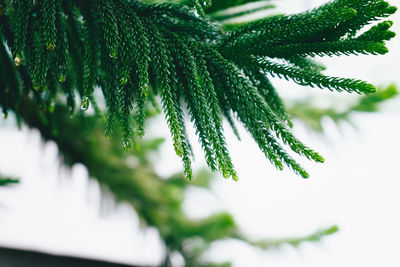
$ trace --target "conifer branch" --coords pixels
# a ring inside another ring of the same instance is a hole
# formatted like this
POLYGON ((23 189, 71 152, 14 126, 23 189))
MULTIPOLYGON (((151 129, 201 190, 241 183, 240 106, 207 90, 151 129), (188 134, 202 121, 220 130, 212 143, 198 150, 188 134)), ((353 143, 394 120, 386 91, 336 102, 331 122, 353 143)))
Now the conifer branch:
POLYGON ((365 82, 359 80, 342 78, 325 76, 325 75, 312 72, 296 67, 289 66, 267 60, 259 59, 257 62, 262 70, 267 73, 271 74, 272 76, 277 75, 278 77, 282 77, 286 79, 291 79, 295 82, 301 85, 314 87, 315 86, 322 88, 326 88, 330 90, 345 91, 349 92, 364 93, 366 94, 375 92, 376 88, 372 85, 365 82))
MULTIPOLYGON (((184 113, 182 101, 186 103, 204 151, 207 163, 212 170, 220 170, 225 177, 237 178, 223 136, 222 117, 226 118, 237 134, 233 117, 237 118, 250 132, 260 148, 280 170, 285 164, 306 178, 306 173, 290 156, 279 142, 286 144, 293 152, 318 162, 323 162, 322 157, 295 138, 288 128, 292 123, 278 94, 266 75, 282 77, 304 85, 357 93, 370 93, 376 91, 373 86, 363 81, 325 76, 322 72, 324 68, 308 57, 356 54, 383 54, 388 51, 384 43, 394 37, 394 33, 389 30, 392 25, 391 21, 380 22, 363 33, 358 34, 365 26, 393 14, 396 8, 381 0, 337 0, 303 13, 285 16, 275 16, 248 23, 227 32, 222 32, 222 26, 203 14, 209 6, 210 2, 191 1, 197 12, 183 5, 171 4, 146 4, 136 0, 99 0, 77 1, 70 0, 16 1, 4 1, 4 10, 0 16, 0 104, 5 114, 10 109, 17 110, 22 85, 49 113, 60 93, 65 95, 70 111, 74 111, 76 94, 81 97, 81 109, 86 110, 91 102, 98 114, 102 113, 95 103, 94 91, 98 86, 103 93, 107 109, 106 135, 110 136, 115 127, 121 125, 124 147, 129 149, 137 136, 143 136, 145 120, 144 109, 148 101, 154 104, 156 96, 160 96, 163 110, 171 133, 176 154, 181 157, 187 178, 191 177, 191 149, 184 125, 184 113)), ((248 1, 235 0, 233 5, 240 5, 248 1)), ((208 10, 220 10, 216 7, 208 10)))

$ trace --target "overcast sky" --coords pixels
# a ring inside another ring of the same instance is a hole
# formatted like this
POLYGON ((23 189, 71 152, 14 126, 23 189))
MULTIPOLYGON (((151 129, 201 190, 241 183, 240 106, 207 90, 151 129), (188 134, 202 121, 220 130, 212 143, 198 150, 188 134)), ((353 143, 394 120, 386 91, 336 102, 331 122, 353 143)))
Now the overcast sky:
MULTIPOLYGON (((266 253, 246 247, 239 243, 225 244, 216 244, 209 256, 216 259, 233 259, 236 266, 319 266, 374 266, 400 267, 400 215, 399 211, 400 197, 400 162, 398 152, 400 148, 400 100, 390 102, 379 114, 354 114, 353 119, 359 129, 344 125, 340 130, 328 120, 324 122, 327 134, 324 138, 311 134, 300 125, 296 125, 295 134, 307 144, 324 155, 327 163, 317 164, 302 161, 310 173, 311 179, 303 180, 289 171, 277 172, 263 155, 244 129, 240 129, 242 141, 237 141, 228 126, 226 132, 229 148, 240 178, 239 183, 219 178, 213 187, 217 199, 212 199, 197 192, 189 192, 186 207, 193 216, 203 216, 213 211, 205 207, 213 206, 214 210, 225 209, 233 213, 242 230, 251 237, 260 238, 306 235, 318 229, 336 224, 340 227, 340 232, 318 244, 304 244, 298 250, 289 247, 266 253)), ((9 121, 0 121, 0 169, 2 173, 22 177, 22 183, 13 188, 0 191, 0 245, 5 245, 43 250, 49 252, 100 258, 122 262, 143 263, 155 263, 158 259, 154 257, 161 250, 156 231, 148 230, 146 234, 139 233, 136 217, 129 207, 121 206, 114 214, 99 216, 100 196, 95 182, 88 183, 86 169, 80 165, 75 166, 70 173, 60 170, 55 143, 43 144, 37 131, 15 130, 9 121)), ((360 78, 378 85, 386 85, 394 81, 400 85, 400 43, 398 37, 388 45, 392 52, 384 56, 336 57, 322 60, 328 65, 327 74, 360 78)), ((313 88, 302 88, 290 82, 274 80, 275 84, 283 95, 287 97, 310 95, 317 97, 333 97, 339 106, 346 102, 350 95, 339 95, 313 88)), ((174 153, 169 139, 163 146, 157 169, 163 176, 181 170, 181 163, 174 153)), ((287 13, 293 13, 326 1, 303 1, 283 0, 276 3, 279 9, 287 13)), ((163 119, 149 127, 168 138, 168 131, 163 119)), ((204 165, 199 145, 193 142, 196 158, 196 169, 204 165)), ((191 140, 198 140, 190 128, 191 140)), ((399 23, 395 24, 395 31, 400 34, 399 23)), ((392 19, 398 22, 400 18, 397 13, 392 19)))

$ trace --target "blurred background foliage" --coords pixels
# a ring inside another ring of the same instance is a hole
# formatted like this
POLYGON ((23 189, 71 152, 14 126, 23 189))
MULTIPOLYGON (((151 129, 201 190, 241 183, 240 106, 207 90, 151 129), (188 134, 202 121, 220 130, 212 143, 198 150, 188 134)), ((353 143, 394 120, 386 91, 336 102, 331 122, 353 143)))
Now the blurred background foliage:
POLYGON ((5 186, 17 184, 19 183, 19 180, 14 178, 12 178, 4 177, 0 175, 0 186, 5 186))
POLYGON ((318 105, 318 99, 314 99, 310 97, 301 100, 291 101, 288 105, 288 112, 293 118, 301 123, 311 130, 318 133, 324 133, 323 120, 327 118, 331 119, 338 126, 345 122, 356 127, 356 124, 351 119, 351 114, 358 112, 370 113, 379 111, 380 104, 394 98, 399 94, 396 86, 393 84, 387 87, 378 89, 376 93, 368 95, 357 97, 353 103, 348 103, 346 107, 339 110, 335 105, 334 99, 330 99, 329 104, 323 108, 318 105))
MULTIPOLYGON (((144 227, 151 226, 158 230, 166 248, 163 266, 172 266, 171 257, 172 253, 179 253, 185 261, 185 266, 229 266, 231 263, 210 263, 203 256, 214 241, 237 239, 259 248, 267 250, 287 243, 296 247, 303 242, 313 242, 338 231, 338 227, 334 226, 319 230, 307 236, 277 239, 250 240, 242 234, 233 217, 228 212, 220 212, 201 219, 192 219, 183 211, 184 193, 189 186, 199 187, 210 190, 214 176, 206 171, 195 174, 195 179, 191 182, 184 179, 182 174, 177 174, 167 178, 161 177, 154 170, 155 163, 148 156, 159 149, 162 139, 148 139, 138 140, 133 150, 128 152, 121 149, 121 134, 116 131, 108 141, 104 137, 105 129, 100 107, 93 115, 79 111, 72 115, 65 105, 63 101, 47 110, 26 98, 16 113, 18 124, 23 124, 39 130, 44 140, 54 141, 58 146, 61 158, 68 167, 78 163, 85 165, 91 178, 97 180, 104 189, 104 194, 111 193, 116 202, 129 203, 136 211, 144 227)), ((336 110, 334 101, 330 107, 320 107, 310 98, 285 103, 291 116, 313 131, 323 133, 323 118, 329 118, 337 124, 344 122, 351 122, 352 112, 378 112, 380 104, 395 97, 398 93, 394 84, 371 95, 359 97, 355 103, 349 104, 345 110, 336 110)), ((227 30, 253 19, 257 12, 268 10, 275 6, 269 1, 235 0, 214 0, 212 5, 204 10, 207 14, 224 25, 227 30)), ((0 186, 18 183, 17 179, 0 177, 0 186)), ((148 108, 147 117, 157 115, 157 109, 148 108)), ((192 0, 183 0, 185 4, 192 5, 192 0)), ((172 0, 171 2, 183 2, 178 0, 172 0)), ((155 1, 145 1, 151 3, 155 1)))
MULTIPOLYGON (((150 153, 157 151, 163 139, 146 139, 138 141, 134 150, 128 152, 121 149, 121 134, 117 132, 107 141, 104 137, 105 128, 103 120, 95 115, 89 116, 81 110, 72 117, 66 106, 57 104, 51 112, 42 109, 35 103, 26 98, 18 113, 22 122, 28 126, 39 130, 44 140, 53 141, 57 144, 62 159, 68 167, 78 163, 84 164, 88 170, 90 177, 98 181, 104 190, 103 194, 111 194, 117 203, 129 203, 135 210, 138 215, 143 226, 151 226, 156 228, 165 244, 166 250, 163 266, 172 266, 170 258, 173 253, 179 253, 185 261, 185 266, 217 266, 213 263, 209 263, 202 256, 214 241, 237 239, 256 247, 263 249, 277 248, 283 244, 298 245, 302 242, 311 241, 318 241, 324 236, 335 233, 338 229, 334 226, 316 231, 308 236, 296 238, 250 240, 242 234, 231 215, 226 212, 219 212, 201 219, 193 219, 187 216, 183 210, 184 192, 189 187, 196 187, 209 190, 214 176, 205 170, 195 175, 196 179, 192 182, 187 181, 182 174, 177 174, 167 178, 160 177, 154 170, 154 163, 149 158, 150 153)), ((229 266, 228 262, 223 266, 229 266)))

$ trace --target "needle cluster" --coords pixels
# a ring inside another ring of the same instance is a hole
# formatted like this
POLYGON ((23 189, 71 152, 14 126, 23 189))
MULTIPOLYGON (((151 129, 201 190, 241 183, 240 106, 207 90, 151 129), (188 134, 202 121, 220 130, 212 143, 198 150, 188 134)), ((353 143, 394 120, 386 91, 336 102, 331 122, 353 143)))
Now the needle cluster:
MULTIPOLYGON (((234 119, 239 120, 251 134, 266 157, 280 170, 286 165, 303 177, 308 177, 307 172, 294 160, 285 147, 296 153, 316 162, 323 162, 323 158, 296 138, 290 131, 290 119, 279 96, 267 77, 274 76, 292 80, 298 84, 332 90, 368 94, 375 91, 375 87, 363 81, 353 79, 325 76, 321 67, 309 57, 357 54, 384 54, 388 51, 384 43, 395 35, 390 29, 392 22, 380 20, 396 12, 396 8, 381 0, 335 0, 315 9, 300 14, 273 16, 245 24, 230 31, 224 31, 220 25, 202 12, 178 4, 146 4, 137 0, 88 0, 84 1, 64 0, 28 0, 8 1, 0 0, 0 105, 5 113, 19 105, 20 94, 29 94, 50 111, 56 97, 64 96, 71 111, 75 108, 76 96, 81 97, 81 108, 87 110, 90 102, 97 110, 94 94, 95 88, 101 88, 107 108, 107 136, 117 127, 121 127, 124 147, 129 148, 135 136, 143 136, 146 102, 155 102, 155 97, 160 97, 164 114, 170 130, 176 154, 182 158, 186 177, 191 178, 191 147, 186 133, 184 119, 187 109, 205 153, 206 162, 212 170, 219 170, 226 177, 236 178, 236 174, 226 146, 222 124, 224 116, 234 128, 234 119), (379 21, 370 28, 366 27, 375 21, 379 21)), ((194 6, 204 4, 194 0, 194 6)), ((212 5, 205 1, 205 6, 212 5)))

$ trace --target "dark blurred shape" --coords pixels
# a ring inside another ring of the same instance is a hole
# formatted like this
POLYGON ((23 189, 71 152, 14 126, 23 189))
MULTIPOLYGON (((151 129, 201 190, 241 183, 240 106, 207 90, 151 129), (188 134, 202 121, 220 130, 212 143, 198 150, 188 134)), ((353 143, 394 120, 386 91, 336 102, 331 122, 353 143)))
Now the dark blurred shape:
POLYGON ((3 267, 138 267, 141 265, 132 265, 120 264, 103 261, 80 258, 74 257, 54 255, 39 252, 8 248, 0 248, 0 266, 3 267))

